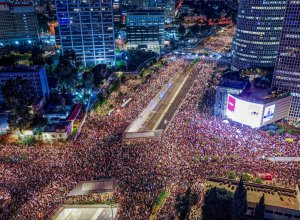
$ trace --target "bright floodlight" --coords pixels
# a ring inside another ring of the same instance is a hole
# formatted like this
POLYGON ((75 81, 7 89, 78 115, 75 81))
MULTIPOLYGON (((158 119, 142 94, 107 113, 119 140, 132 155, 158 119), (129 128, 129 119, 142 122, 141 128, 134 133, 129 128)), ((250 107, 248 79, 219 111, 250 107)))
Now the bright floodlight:
POLYGON ((33 42, 30 40, 28 40, 28 43, 31 44, 33 42))
POLYGON ((15 44, 18 45, 19 45, 19 41, 15 41, 15 44))

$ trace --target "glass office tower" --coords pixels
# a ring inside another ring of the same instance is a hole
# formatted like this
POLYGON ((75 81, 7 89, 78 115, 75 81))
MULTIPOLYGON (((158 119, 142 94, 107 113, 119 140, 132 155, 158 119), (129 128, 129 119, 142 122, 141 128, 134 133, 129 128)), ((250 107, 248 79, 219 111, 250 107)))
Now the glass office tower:
POLYGON ((271 0, 240 0, 239 5, 237 23, 237 29, 235 38, 233 42, 233 60, 232 65, 233 69, 242 69, 260 67, 274 67, 277 55, 280 37, 286 4, 286 0, 277 1, 271 0))
POLYGON ((128 43, 128 48, 137 49, 141 49, 150 50, 156 52, 160 54, 161 50, 164 46, 164 12, 159 10, 137 10, 133 11, 128 11, 127 21, 126 26, 127 37, 128 43))
POLYGON ((281 90, 285 90, 290 91, 293 97, 289 115, 289 122, 296 125, 300 125, 300 1, 288 0, 282 31, 276 64, 274 73, 273 84, 272 86, 281 90))
POLYGON ((68 50, 73 49, 82 60, 85 65, 90 66, 96 65, 102 63, 110 65, 115 65, 115 43, 114 36, 113 13, 112 0, 56 0, 57 14, 59 25, 60 40, 62 48, 62 50, 68 50))

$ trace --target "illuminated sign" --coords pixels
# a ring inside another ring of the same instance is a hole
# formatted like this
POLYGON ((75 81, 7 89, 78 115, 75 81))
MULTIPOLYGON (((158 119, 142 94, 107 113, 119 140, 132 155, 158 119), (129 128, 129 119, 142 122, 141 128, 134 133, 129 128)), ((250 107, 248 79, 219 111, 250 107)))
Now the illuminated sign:
POLYGON ((227 105, 226 112, 227 117, 228 117, 234 121, 239 122, 239 123, 253 127, 260 127, 263 109, 263 105, 262 104, 258 104, 246 101, 236 98, 230 95, 228 95, 227 105))
POLYGON ((275 108, 275 104, 272 105, 267 107, 266 107, 264 111, 263 120, 264 123, 269 121, 273 119, 275 108))

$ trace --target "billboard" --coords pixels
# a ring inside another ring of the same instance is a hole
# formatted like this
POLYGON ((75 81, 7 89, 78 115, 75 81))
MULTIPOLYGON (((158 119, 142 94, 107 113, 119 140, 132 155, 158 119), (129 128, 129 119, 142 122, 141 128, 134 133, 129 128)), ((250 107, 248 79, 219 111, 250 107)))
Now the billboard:
POLYGON ((270 121, 273 119, 275 108, 275 104, 272 105, 267 107, 266 107, 264 111, 263 119, 263 123, 270 121))
POLYGON ((263 104, 258 104, 247 101, 242 100, 235 97, 231 95, 228 95, 227 105, 226 112, 226 116, 234 121, 239 122, 239 123, 253 127, 259 127, 261 126, 261 122, 263 109, 263 104))

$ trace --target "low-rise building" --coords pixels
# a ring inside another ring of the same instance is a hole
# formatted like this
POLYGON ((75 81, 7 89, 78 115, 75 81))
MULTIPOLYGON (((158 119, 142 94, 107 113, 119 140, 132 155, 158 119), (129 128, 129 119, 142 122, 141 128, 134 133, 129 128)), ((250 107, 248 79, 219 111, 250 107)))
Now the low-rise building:
MULTIPOLYGON (((44 67, 34 66, 1 66, 0 69, 0 88, 5 85, 6 81, 13 78, 21 77, 22 79, 30 81, 34 89, 36 97, 44 96, 48 96, 49 94, 49 88, 45 69, 44 67)), ((0 104, 6 103, 3 96, 1 88, 0 91, 0 104)))
POLYGON ((42 133, 42 141, 45 142, 53 142, 62 141, 66 141, 71 133, 72 128, 70 122, 64 121, 65 122, 54 123, 47 125, 47 126, 42 133))
POLYGON ((1 113, 0 116, 0 134, 6 134, 9 129, 8 118, 6 113, 1 113))
POLYGON ((290 107, 292 98, 288 92, 277 91, 273 91, 268 88, 262 88, 255 86, 251 83, 246 81, 243 79, 237 80, 223 79, 217 88, 214 111, 215 115, 223 118, 227 118, 240 124, 250 126, 254 128, 259 128, 269 124, 277 122, 288 117, 290 107))
MULTIPOLYGON (((245 215, 253 217, 255 213, 255 208, 260 199, 264 194, 265 202, 265 213, 264 218, 270 220, 296 220, 300 219, 300 199, 299 186, 294 189, 284 188, 271 185, 252 183, 248 182, 244 182, 245 187, 247 191, 248 210, 245 215)), ((234 180, 230 180, 216 177, 212 177, 207 180, 205 185, 205 189, 208 190, 215 187, 225 189, 229 191, 234 192, 236 189, 239 182, 234 180)))

